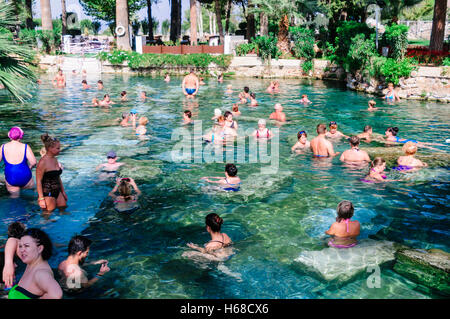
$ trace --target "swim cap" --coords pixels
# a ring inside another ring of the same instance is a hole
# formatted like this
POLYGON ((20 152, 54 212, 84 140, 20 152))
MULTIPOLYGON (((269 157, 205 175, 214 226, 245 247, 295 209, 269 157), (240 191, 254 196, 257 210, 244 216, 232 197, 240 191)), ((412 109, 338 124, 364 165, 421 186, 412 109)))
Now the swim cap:
POLYGON ((138 113, 137 110, 133 109, 131 111, 130 109, 130 114, 137 114, 138 113))
POLYGON ((265 119, 261 119, 258 121, 258 125, 266 125, 266 120, 265 119))
POLYGON ((220 109, 216 108, 214 111, 214 115, 216 116, 220 116, 222 113, 220 109))
POLYGON ((9 132, 8 135, 9 138, 13 140, 21 140, 24 134, 23 130, 21 128, 17 127, 12 127, 9 132))
POLYGON ((115 158, 117 157, 116 152, 113 151, 109 151, 107 154, 107 158, 115 158))

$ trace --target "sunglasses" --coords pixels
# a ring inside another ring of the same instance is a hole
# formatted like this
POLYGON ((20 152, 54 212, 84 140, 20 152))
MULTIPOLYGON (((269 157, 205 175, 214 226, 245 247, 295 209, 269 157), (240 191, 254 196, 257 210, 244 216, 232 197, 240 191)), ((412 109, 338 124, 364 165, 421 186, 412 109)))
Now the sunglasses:
POLYGON ((306 132, 304 131, 300 131, 296 134, 299 135, 306 134, 306 132))

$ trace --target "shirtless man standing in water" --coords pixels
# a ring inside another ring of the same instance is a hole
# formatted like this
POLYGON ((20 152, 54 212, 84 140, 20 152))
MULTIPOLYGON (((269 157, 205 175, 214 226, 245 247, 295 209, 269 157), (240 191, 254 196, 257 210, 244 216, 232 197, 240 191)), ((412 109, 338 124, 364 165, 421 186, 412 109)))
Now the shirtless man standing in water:
POLYGON ((199 81, 198 77, 194 74, 194 69, 190 69, 190 73, 183 79, 182 86, 183 91, 184 95, 188 98, 192 98, 198 93, 199 85, 199 81))
POLYGON ((327 140, 325 136, 326 132, 326 125, 324 124, 320 124, 317 126, 317 130, 318 136, 311 140, 310 145, 312 151, 315 157, 331 157, 335 156, 339 154, 339 152, 335 153, 331 142, 327 140))
POLYGON ((66 80, 64 75, 61 69, 59 69, 57 74, 54 78, 53 81, 53 85, 59 88, 62 88, 66 86, 66 80))

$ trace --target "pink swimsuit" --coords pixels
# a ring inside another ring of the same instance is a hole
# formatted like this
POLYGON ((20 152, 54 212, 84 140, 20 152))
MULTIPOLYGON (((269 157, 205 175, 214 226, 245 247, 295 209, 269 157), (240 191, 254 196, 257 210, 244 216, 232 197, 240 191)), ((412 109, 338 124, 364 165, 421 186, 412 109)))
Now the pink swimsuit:
MULTIPOLYGON (((354 246, 358 243, 354 243, 346 245, 341 245, 335 244, 333 243, 333 239, 331 239, 328 243, 328 244, 330 247, 339 248, 349 248, 354 246)), ((348 222, 349 224, 349 219, 345 219, 346 227, 346 232, 349 233, 349 227, 348 222)))

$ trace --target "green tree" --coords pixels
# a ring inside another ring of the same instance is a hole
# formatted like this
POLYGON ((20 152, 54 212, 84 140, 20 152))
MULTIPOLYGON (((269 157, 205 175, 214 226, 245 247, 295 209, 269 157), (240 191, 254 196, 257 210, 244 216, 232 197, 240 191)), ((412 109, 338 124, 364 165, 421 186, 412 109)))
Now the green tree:
MULTIPOLYGON (((289 31, 290 21, 291 17, 296 17, 303 18, 306 14, 300 10, 306 4, 301 0, 252 0, 252 4, 256 6, 253 9, 249 10, 259 14, 263 13, 267 15, 278 22, 277 46, 283 53, 290 53, 289 31)), ((308 5, 313 5, 315 2, 308 1, 308 5)))
MULTIPOLYGON (((29 90, 29 85, 36 81, 36 78, 30 67, 33 63, 34 57, 34 52, 29 45, 22 43, 20 45, 13 40, 11 34, 1 33, 0 36, 0 82, 4 88, 16 99, 21 102, 23 102, 25 98, 31 97, 29 90)), ((13 29, 15 26, 16 21, 11 6, 4 2, 0 2, 0 28, 13 29)))
MULTIPOLYGON (((81 4, 86 14, 99 20, 115 24, 116 20, 116 0, 80 0, 80 4, 81 4)), ((146 0, 128 0, 128 7, 129 15, 132 15, 141 9, 146 5, 146 0)))
POLYGON ((86 31, 86 29, 88 33, 93 31, 93 22, 89 19, 83 19, 79 21, 80 25, 80 28, 82 33, 85 33, 86 31))
POLYGON ((169 33, 170 25, 170 21, 167 19, 163 21, 161 25, 161 31, 162 35, 167 35, 169 33))
POLYGON ((91 26, 92 28, 93 33, 96 35, 98 35, 99 31, 101 27, 101 23, 98 21, 93 21, 91 26))

